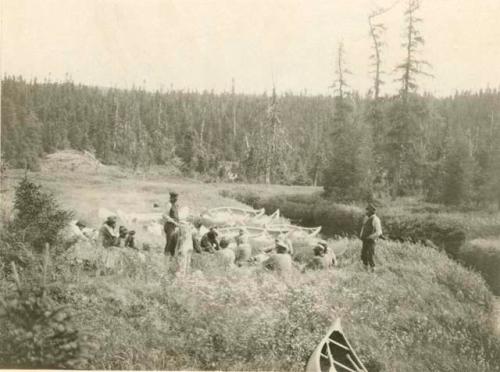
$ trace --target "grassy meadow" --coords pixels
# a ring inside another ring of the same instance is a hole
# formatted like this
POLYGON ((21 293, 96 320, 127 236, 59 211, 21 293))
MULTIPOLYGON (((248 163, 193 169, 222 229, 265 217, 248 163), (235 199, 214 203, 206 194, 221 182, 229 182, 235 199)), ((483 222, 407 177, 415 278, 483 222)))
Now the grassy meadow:
MULTIPOLYGON (((262 370, 303 371, 308 358, 330 324, 339 316, 350 341, 369 371, 500 371, 500 339, 495 336, 491 319, 495 299, 480 275, 463 267, 435 249, 408 242, 381 242, 377 249, 377 271, 374 275, 364 272, 359 261, 360 243, 356 239, 340 238, 333 242, 333 250, 340 254, 338 267, 330 271, 301 273, 299 265, 291 277, 279 277, 255 267, 223 268, 212 255, 194 255, 192 275, 182 279, 173 279, 167 274, 169 262, 159 253, 163 241, 158 241, 158 250, 147 253, 145 262, 131 261, 125 270, 108 272, 107 276, 98 276, 95 271, 68 264, 62 257, 52 257, 49 295, 57 304, 69 306, 74 312, 75 327, 90 337, 95 347, 86 367, 93 369, 153 369, 262 370)), ((244 206, 230 196, 236 193, 252 193, 267 197, 282 195, 308 195, 320 192, 319 188, 278 186, 200 183, 179 177, 148 179, 115 172, 100 174, 52 171, 28 174, 32 179, 54 194, 63 207, 75 211, 75 216, 96 227, 101 223, 96 212, 100 208, 133 212, 154 212, 153 203, 159 203, 162 210, 166 205, 169 191, 173 189, 180 193, 180 203, 189 207, 193 214, 207 208, 230 205, 244 206)), ((4 221, 11 213, 14 187, 23 176, 23 172, 10 171, 2 177, 2 204, 4 221)), ((11 275, 2 272, 0 279, 0 295, 7 297, 15 290, 11 275)), ((21 273, 21 279, 30 273, 21 273)))

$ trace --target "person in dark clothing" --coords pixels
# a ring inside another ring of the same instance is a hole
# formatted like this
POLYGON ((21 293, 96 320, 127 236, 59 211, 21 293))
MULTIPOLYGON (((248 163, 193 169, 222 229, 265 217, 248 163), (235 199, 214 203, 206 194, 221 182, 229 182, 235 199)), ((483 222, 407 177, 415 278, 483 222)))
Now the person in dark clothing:
POLYGON ((170 200, 171 206, 169 211, 167 215, 163 215, 166 221, 164 226, 164 230, 166 234, 165 254, 175 255, 175 248, 177 244, 177 228, 179 220, 178 205, 177 203, 178 199, 178 194, 175 192, 170 192, 170 200))
POLYGON ((119 246, 119 238, 115 231, 116 223, 117 219, 116 216, 109 216, 106 220, 102 226, 99 231, 99 239, 103 247, 119 246))
POLYGON ((132 230, 128 232, 128 233, 125 240, 125 247, 131 248, 133 249, 137 249, 136 245, 135 244, 135 232, 136 231, 132 230))
POLYGON ((380 219, 375 215, 376 208, 371 204, 366 207, 366 215, 360 234, 360 239, 362 240, 362 244, 361 259, 366 270, 370 269, 373 273, 375 266, 374 259, 376 240, 382 235, 382 231, 380 219))
POLYGON ((220 249, 218 240, 217 239, 218 234, 214 227, 211 227, 209 231, 203 236, 201 240, 200 245, 203 251, 208 251, 206 252, 214 253, 215 251, 220 249))

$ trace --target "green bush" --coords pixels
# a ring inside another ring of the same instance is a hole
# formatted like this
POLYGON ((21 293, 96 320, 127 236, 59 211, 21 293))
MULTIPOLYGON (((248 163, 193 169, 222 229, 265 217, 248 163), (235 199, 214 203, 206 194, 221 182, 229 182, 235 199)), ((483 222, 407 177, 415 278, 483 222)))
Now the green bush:
POLYGON ((413 242, 431 243, 446 251, 451 257, 456 258, 460 247, 465 243, 467 234, 464 226, 456 220, 436 214, 405 214, 388 215, 382 214, 381 217, 384 231, 384 235, 391 239, 402 241, 407 240, 413 242))
POLYGON ((497 295, 500 295, 500 238, 495 239, 476 239, 469 242, 460 249, 459 258, 464 264, 478 270, 483 276, 493 292, 497 295))
POLYGON ((30 267, 34 262, 34 256, 32 251, 27 247, 25 243, 21 241, 16 234, 2 226, 0 229, 1 240, 0 238, 0 261, 4 264, 2 268, 4 274, 11 274, 11 269, 10 262, 14 262, 19 268, 24 269, 30 267))
POLYGON ((86 367, 90 357, 90 344, 86 336, 82 335, 76 327, 70 314, 66 307, 58 306, 46 293, 44 283, 45 279, 20 284, 15 264, 13 267, 13 273, 17 286, 17 291, 3 289, 0 301, 0 360, 0 368, 47 369, 81 369, 86 367))
POLYGON ((46 243, 53 245, 59 241, 60 234, 72 217, 72 212, 61 209, 52 195, 41 191, 41 186, 35 184, 24 178, 16 188, 15 199, 14 203, 15 215, 13 220, 10 226, 11 230, 20 236, 22 241, 32 245, 35 248, 41 251, 46 243))

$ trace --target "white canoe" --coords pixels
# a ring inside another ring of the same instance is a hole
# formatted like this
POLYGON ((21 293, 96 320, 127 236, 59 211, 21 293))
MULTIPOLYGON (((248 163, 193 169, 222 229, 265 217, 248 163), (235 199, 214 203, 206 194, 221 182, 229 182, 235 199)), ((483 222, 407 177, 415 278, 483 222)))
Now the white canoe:
POLYGON ((337 319, 313 352, 306 366, 306 372, 368 372, 356 354, 345 336, 340 323, 340 319, 337 319))

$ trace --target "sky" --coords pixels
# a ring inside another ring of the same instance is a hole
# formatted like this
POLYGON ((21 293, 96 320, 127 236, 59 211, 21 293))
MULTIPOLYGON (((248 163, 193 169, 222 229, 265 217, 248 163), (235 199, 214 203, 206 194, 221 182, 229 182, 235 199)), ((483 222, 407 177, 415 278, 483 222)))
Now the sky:
MULTIPOLYGON (((369 62, 371 51, 367 17, 374 8, 395 6, 380 18, 388 28, 384 37, 383 66, 386 83, 382 93, 391 94, 397 89, 392 71, 405 55, 401 45, 403 30, 403 12, 407 0, 318 0, 1 0, 1 75, 13 74, 31 78, 61 80, 68 76, 77 83, 128 88, 141 85, 148 89, 176 89, 229 91, 234 77, 236 92, 259 93, 270 90, 274 84, 279 92, 306 92, 310 94, 330 94, 334 71, 334 61, 338 43, 343 41, 347 66, 352 73, 348 78, 349 86, 363 94, 372 84, 369 62)), ((423 23, 419 26, 426 41, 421 56, 432 64, 433 78, 421 78, 421 91, 439 95, 447 95, 459 90, 500 87, 500 0, 423 0, 420 12, 423 23)))

